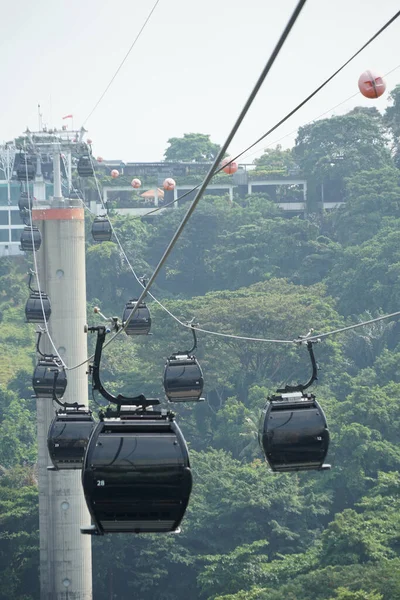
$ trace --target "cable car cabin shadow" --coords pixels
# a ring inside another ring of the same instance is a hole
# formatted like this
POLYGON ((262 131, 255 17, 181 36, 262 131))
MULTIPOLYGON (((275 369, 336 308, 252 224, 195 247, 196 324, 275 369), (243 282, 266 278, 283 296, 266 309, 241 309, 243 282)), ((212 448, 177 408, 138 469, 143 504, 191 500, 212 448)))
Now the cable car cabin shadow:
POLYGON ((329 469, 331 465, 324 465, 329 445, 329 433, 325 416, 314 395, 295 392, 273 397, 269 399, 261 417, 259 436, 259 441, 271 469, 276 472, 286 472, 308 470, 320 470, 329 469))
POLYGON ((47 470, 81 469, 87 445, 94 428, 96 424, 93 418, 91 411, 80 408, 76 409, 70 409, 64 408, 57 412, 49 428, 47 441, 49 454, 53 466, 48 466, 47 470))
MULTIPOLYGON (((147 306, 144 302, 141 302, 138 308, 130 320, 125 329, 125 333, 129 336, 138 335, 148 335, 151 328, 151 318, 149 310, 147 306)), ((133 299, 126 303, 123 314, 122 321, 124 326, 132 311, 135 307, 137 303, 137 299, 133 299)))
POLYGON ((100 216, 95 218, 92 224, 92 228, 91 232, 94 241, 102 242, 105 241, 110 241, 112 237, 112 229, 109 220, 105 217, 100 216))
POLYGON ((176 532, 187 508, 192 486, 192 477, 190 467, 188 450, 183 435, 170 414, 145 410, 120 419, 105 419, 99 422, 90 439, 85 456, 82 472, 82 480, 85 497, 94 524, 90 527, 81 529, 82 533, 101 535, 109 533, 161 533, 176 532))
POLYGON ((203 375, 201 368, 195 356, 175 354, 171 356, 167 361, 164 372, 164 388, 166 396, 169 402, 188 402, 192 401, 196 402, 204 400, 201 396, 204 384, 203 375))

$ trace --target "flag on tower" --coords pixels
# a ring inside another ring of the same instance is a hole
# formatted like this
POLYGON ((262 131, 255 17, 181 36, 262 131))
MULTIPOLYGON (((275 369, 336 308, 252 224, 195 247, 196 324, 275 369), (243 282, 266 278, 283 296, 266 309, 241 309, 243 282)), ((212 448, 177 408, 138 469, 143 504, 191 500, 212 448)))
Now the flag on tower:
POLYGON ((72 114, 69 114, 61 118, 64 120, 65 119, 71 118, 72 120, 73 116, 72 114))

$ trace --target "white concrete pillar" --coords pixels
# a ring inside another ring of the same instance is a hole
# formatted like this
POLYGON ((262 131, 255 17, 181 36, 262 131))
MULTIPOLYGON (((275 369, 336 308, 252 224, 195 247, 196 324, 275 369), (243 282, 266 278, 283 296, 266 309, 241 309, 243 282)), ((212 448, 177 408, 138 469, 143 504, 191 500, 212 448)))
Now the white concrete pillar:
MULTIPOLYGON (((92 600, 91 537, 80 534, 80 527, 91 523, 81 485, 81 471, 47 471, 47 466, 51 464, 47 449, 47 432, 55 413, 51 399, 38 398, 37 403, 38 438, 40 553, 41 600, 92 600)), ((52 309, 49 325, 50 334, 60 355, 69 367, 87 359, 87 337, 84 331, 86 319, 85 249, 84 241, 84 209, 76 206, 80 201, 68 200, 72 205, 59 207, 55 201, 51 208, 33 210, 33 219, 42 231, 42 244, 38 254, 41 289, 49 295, 52 309)), ((64 399, 68 402, 77 402, 88 405, 86 365, 76 370, 67 372, 67 387, 64 399)), ((55 353, 48 341, 43 340, 42 352, 55 353)))

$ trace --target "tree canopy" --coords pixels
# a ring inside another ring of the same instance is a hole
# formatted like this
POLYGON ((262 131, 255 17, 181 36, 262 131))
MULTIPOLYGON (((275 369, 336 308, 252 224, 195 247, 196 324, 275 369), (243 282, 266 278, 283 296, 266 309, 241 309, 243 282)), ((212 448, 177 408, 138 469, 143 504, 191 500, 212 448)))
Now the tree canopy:
MULTIPOLYGON (((400 600, 400 464, 398 399, 400 395, 400 320, 388 319, 322 339, 314 348, 319 366, 318 379, 312 388, 327 417, 331 441, 327 462, 332 464, 332 471, 274 474, 268 469, 258 445, 258 419, 268 396, 284 385, 308 381, 311 367, 305 345, 290 343, 313 329, 316 335, 377 318, 400 309, 400 201, 397 153, 399 88, 383 118, 376 109, 363 107, 300 128, 294 149, 270 148, 254 162, 255 171, 262 174, 295 171, 309 182, 310 202, 304 215, 290 216, 264 195, 237 193, 232 201, 211 195, 203 198, 151 291, 163 305, 183 322, 192 320, 215 335, 199 332, 196 353, 205 375, 204 402, 172 406, 189 447, 194 486, 180 536, 107 536, 93 540, 94 593, 97 600, 124 600, 130 596, 144 600, 383 600, 400 600), (327 198, 344 200, 343 206, 324 213, 317 207, 320 193, 327 198), (253 341, 239 337, 285 341, 289 343, 253 341)), ((31 384, 34 355, 34 330, 23 321, 29 258, 2 259, 0 266, 0 318, 2 322, 0 390, 0 600, 37 600, 39 555, 35 415, 31 384)), ((112 392, 163 398, 163 371, 166 357, 191 344, 191 334, 149 297, 146 301, 152 314, 152 335, 134 339, 121 335, 104 351, 101 377, 112 392)), ((87 307, 100 306, 104 314, 122 316, 124 304, 141 290, 116 243, 95 244, 87 238, 87 307)), ((131 267, 140 275, 152 272, 188 207, 184 206, 142 220, 110 214, 131 267)), ((187 134, 170 140, 166 160, 209 161, 219 149, 206 134, 187 134)))
POLYGON ((186 133, 181 137, 173 137, 168 140, 169 147, 165 151, 164 156, 166 161, 199 162, 204 162, 213 161, 221 148, 218 144, 211 142, 209 135, 198 133, 186 133))

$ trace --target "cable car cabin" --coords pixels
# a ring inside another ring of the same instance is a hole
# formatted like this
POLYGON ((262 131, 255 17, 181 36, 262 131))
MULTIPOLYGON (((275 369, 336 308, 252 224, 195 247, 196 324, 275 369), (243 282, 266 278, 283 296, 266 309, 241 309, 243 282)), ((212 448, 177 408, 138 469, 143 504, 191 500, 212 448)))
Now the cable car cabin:
POLYGON ((39 249, 41 244, 41 233, 37 227, 32 227, 26 226, 21 234, 20 241, 20 249, 23 251, 30 252, 35 251, 39 249))
POLYGON ((90 177, 94 175, 94 171, 93 168, 92 163, 89 156, 81 156, 78 161, 77 168, 78 173, 80 177, 90 177))
POLYGON ((53 398, 54 394, 60 399, 63 395, 67 386, 67 378, 65 370, 56 356, 52 355, 48 355, 40 358, 34 370, 32 381, 32 385, 36 396, 40 398, 53 398), (57 379, 54 386, 55 377, 57 379))
POLYGON ((82 480, 85 497, 93 523, 91 527, 80 529, 82 533, 101 535, 109 533, 164 533, 176 531, 186 511, 192 486, 192 479, 187 446, 178 425, 166 415, 154 414, 148 412, 122 419, 110 419, 99 422, 89 441, 82 471, 82 480))
POLYGON ((111 225, 109 221, 106 217, 96 217, 92 224, 92 236, 94 240, 99 242, 106 241, 110 241, 112 236, 112 230, 111 225))
POLYGON ((17 178, 19 181, 34 180, 36 173, 36 169, 30 158, 25 156, 20 156, 18 164, 16 168, 17 178))
POLYGON ((25 308, 26 321, 30 323, 40 323, 44 322, 44 316, 46 321, 48 321, 50 317, 51 313, 51 307, 50 300, 46 293, 36 290, 30 291, 30 295, 26 303, 25 308))
POLYGON ((20 194, 20 199, 19 197, 18 203, 19 211, 23 213, 24 213, 28 211, 32 208, 32 196, 29 196, 27 192, 23 191, 20 194))
MULTIPOLYGON (((151 318, 149 310, 145 302, 141 303, 126 327, 125 332, 128 335, 146 335, 149 333, 151 326, 151 318)), ((122 318, 123 324, 127 321, 133 309, 136 306, 137 300, 133 299, 126 304, 122 318)))
POLYGON ((74 188, 73 188, 69 191, 68 196, 71 199, 78 199, 82 200, 82 195, 78 189, 74 188))
POLYGON ((83 409, 63 409, 57 413, 49 428, 47 441, 49 453, 53 466, 48 467, 48 470, 81 469, 88 442, 94 428, 95 424, 91 411, 83 409))
POLYGON ((178 402, 199 401, 203 390, 204 381, 201 368, 195 356, 191 356, 186 354, 182 355, 178 354, 170 357, 167 361, 164 372, 164 389, 169 402, 178 402))
POLYGON ((325 416, 314 395, 300 392, 291 392, 270 398, 262 414, 259 432, 259 441, 271 469, 276 472, 286 472, 306 470, 316 470, 329 469, 331 465, 324 465, 324 460, 327 454, 329 445, 329 434, 325 416))

